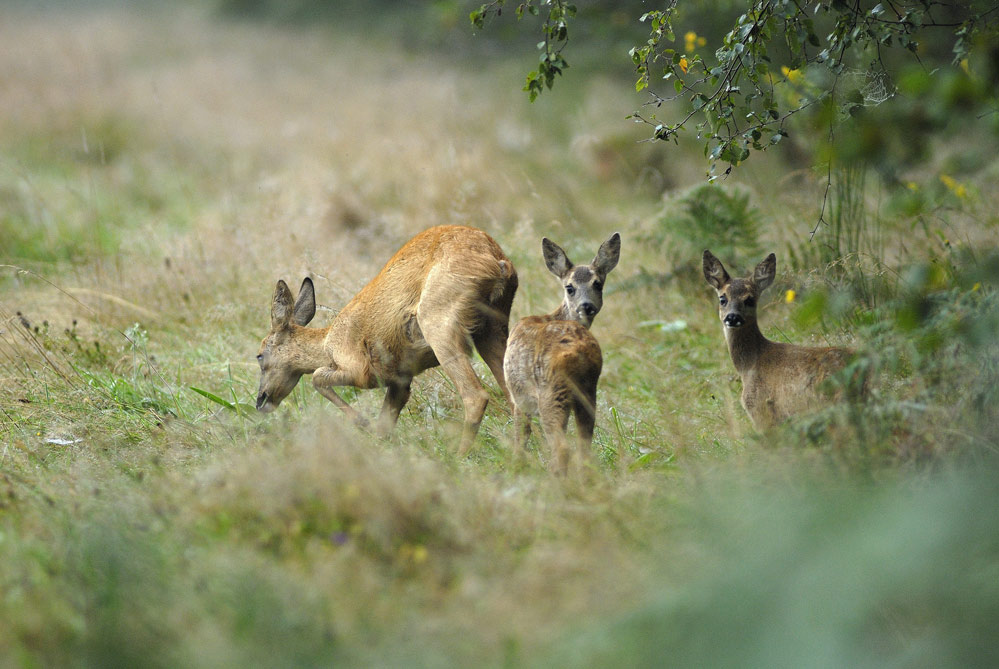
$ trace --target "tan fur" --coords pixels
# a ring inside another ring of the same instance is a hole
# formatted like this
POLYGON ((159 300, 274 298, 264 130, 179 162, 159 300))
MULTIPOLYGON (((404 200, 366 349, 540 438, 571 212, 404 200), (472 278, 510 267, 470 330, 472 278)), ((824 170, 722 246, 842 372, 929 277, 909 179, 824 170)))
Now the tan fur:
POLYGON ((620 236, 616 232, 601 248, 591 264, 575 266, 561 249, 549 240, 543 240, 543 251, 548 268, 563 282, 563 303, 549 315, 530 316, 519 321, 511 332, 504 360, 504 368, 512 399, 515 426, 514 447, 519 457, 530 434, 532 417, 538 414, 545 436, 554 451, 550 466, 555 472, 565 473, 571 456, 565 429, 571 412, 575 417, 580 454, 586 458, 592 441, 595 419, 597 386, 602 367, 602 354, 599 344, 588 328, 602 304, 602 287, 606 276, 617 263, 620 249, 620 236))
POLYGON ((748 277, 732 279, 719 260, 706 250, 703 255, 703 268, 705 279, 716 291, 719 298, 719 312, 732 361, 743 382, 741 402, 756 428, 764 430, 817 403, 823 398, 819 388, 828 376, 845 367, 853 353, 849 349, 834 347, 808 347, 768 340, 759 329, 756 314, 756 304, 760 295, 772 282, 776 271, 776 257, 771 253, 748 277))
POLYGON ((508 330, 509 314, 518 281, 513 265, 493 239, 480 230, 462 226, 436 226, 414 236, 389 260, 380 272, 345 306, 327 328, 304 328, 314 313, 314 290, 310 280, 304 280, 298 302, 291 308, 291 294, 284 282, 279 280, 273 299, 271 332, 262 343, 259 356, 262 372, 257 409, 271 411, 293 388, 302 374, 313 373, 314 388, 360 423, 366 422, 334 391, 335 386, 387 387, 387 393, 379 419, 379 432, 390 432, 410 395, 410 383, 417 374, 439 364, 454 383, 464 404, 465 422, 459 453, 469 450, 483 416, 488 397, 469 360, 473 343, 508 397, 502 364, 508 330))

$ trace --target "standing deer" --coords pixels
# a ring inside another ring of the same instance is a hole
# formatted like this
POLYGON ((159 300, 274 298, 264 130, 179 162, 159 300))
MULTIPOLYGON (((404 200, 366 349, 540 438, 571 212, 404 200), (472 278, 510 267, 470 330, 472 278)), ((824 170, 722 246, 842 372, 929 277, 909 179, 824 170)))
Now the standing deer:
POLYGON ((336 386, 385 387, 387 391, 378 422, 379 434, 390 433, 410 395, 411 380, 422 371, 440 365, 456 387, 463 403, 465 420, 458 454, 463 455, 469 450, 482 420, 488 397, 469 360, 473 343, 508 398, 503 368, 510 309, 519 281, 514 267, 496 242, 483 231, 463 226, 435 226, 410 239, 325 328, 306 328, 316 311, 313 281, 305 278, 296 302, 284 281, 278 280, 272 301, 271 329, 256 355, 262 372, 256 406, 262 412, 272 411, 289 394, 303 374, 313 374, 314 388, 360 425, 368 423, 334 391, 336 386))
POLYGON ((776 256, 771 252, 747 278, 732 279, 720 261, 706 249, 703 254, 703 271, 706 281, 716 290, 719 301, 719 312, 732 361, 743 382, 741 402, 757 430, 765 430, 821 399, 820 386, 829 375, 843 368, 854 353, 848 349, 835 347, 808 347, 768 340, 760 331, 757 321, 756 308, 761 293, 772 284, 776 271, 776 256))
POLYGON ((606 277, 618 263, 620 251, 620 235, 615 233, 599 247, 599 251, 589 265, 574 265, 561 248, 547 238, 542 239, 542 252, 547 267, 563 284, 563 301, 552 314, 526 317, 514 326, 508 342, 503 366, 512 399, 515 429, 514 450, 520 456, 531 431, 531 418, 538 414, 546 438, 553 448, 552 469, 561 474, 567 470, 570 454, 566 432, 570 411, 575 415, 580 452, 585 456, 592 442, 595 419, 597 383, 603 366, 600 345, 588 329, 602 306, 602 291, 606 277))

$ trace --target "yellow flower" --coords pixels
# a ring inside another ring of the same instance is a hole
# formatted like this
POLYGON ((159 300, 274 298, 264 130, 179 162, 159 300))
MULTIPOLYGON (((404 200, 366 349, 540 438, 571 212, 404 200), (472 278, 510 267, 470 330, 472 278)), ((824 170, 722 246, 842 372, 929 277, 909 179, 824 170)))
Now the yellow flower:
POLYGON ((698 47, 702 47, 706 45, 707 41, 705 37, 699 36, 693 31, 688 31, 684 36, 685 47, 687 52, 693 51, 698 47))
POLYGON ((686 58, 681 58, 678 64, 681 70, 685 73, 687 73, 689 64, 686 58))
POLYGON ((967 197, 968 193, 966 186, 958 182, 952 177, 946 174, 941 174, 940 179, 942 183, 960 199, 963 199, 967 197))
POLYGON ((796 296, 796 292, 792 289, 788 289, 785 294, 785 302, 789 304, 795 301, 796 296))
POLYGON ((911 182, 907 182, 906 187, 910 190, 914 192, 916 192, 919 190, 919 186, 916 182, 910 181, 911 182))
POLYGON ((429 555, 428 550, 424 545, 413 545, 408 543, 404 543, 399 548, 399 556, 403 563, 421 564, 427 561, 429 555))
POLYGON ((800 69, 791 69, 786 66, 782 66, 781 69, 782 74, 785 76, 790 83, 795 84, 800 83, 803 78, 803 74, 800 69))
POLYGON ((972 288, 972 292, 978 292, 981 288, 981 284, 980 282, 976 282, 973 286, 972 288))

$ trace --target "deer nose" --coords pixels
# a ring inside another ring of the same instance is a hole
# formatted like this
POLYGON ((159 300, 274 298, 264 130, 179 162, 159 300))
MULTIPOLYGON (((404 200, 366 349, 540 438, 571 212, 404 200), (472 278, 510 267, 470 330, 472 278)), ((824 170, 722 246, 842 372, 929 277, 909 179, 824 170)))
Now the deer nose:
POLYGON ((745 321, 741 315, 733 313, 728 313, 725 317, 723 322, 726 326, 734 328, 743 326, 745 321))
POLYGON ((268 396, 266 392, 261 392, 258 396, 256 402, 256 409, 262 412, 268 400, 268 396))
POLYGON ((581 308, 588 318, 592 318, 596 314, 598 310, 591 302, 586 302, 581 305, 581 308))

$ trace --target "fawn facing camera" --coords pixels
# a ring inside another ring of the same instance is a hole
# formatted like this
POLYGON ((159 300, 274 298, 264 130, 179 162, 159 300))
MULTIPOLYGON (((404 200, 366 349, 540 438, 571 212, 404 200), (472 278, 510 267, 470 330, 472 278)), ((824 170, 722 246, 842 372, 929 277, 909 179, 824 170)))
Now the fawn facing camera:
POLYGON ((601 247, 591 263, 584 265, 574 265, 561 248, 546 238, 541 243, 546 266, 562 283, 564 300, 555 311, 546 315, 530 316, 519 321, 511 332, 504 360, 504 369, 512 399, 515 429, 514 448, 519 458, 530 435, 532 416, 538 415, 546 438, 553 450, 551 466, 556 473, 566 473, 571 455, 565 430, 571 412, 575 417, 580 452, 585 458, 592 442, 595 419, 597 385, 602 367, 602 354, 599 344, 588 328, 603 305, 603 287, 607 276, 618 263, 620 252, 620 234, 614 233, 601 247))
POLYGON ((793 414, 816 404, 822 399, 820 388, 824 380, 846 366, 854 351, 838 347, 810 347, 771 341, 762 334, 757 323, 757 305, 761 294, 773 282, 776 272, 776 257, 772 252, 745 278, 731 278, 722 263, 706 249, 703 254, 703 271, 705 279, 717 292, 719 313, 732 361, 743 382, 741 402, 756 428, 763 430, 786 419, 793 414))

